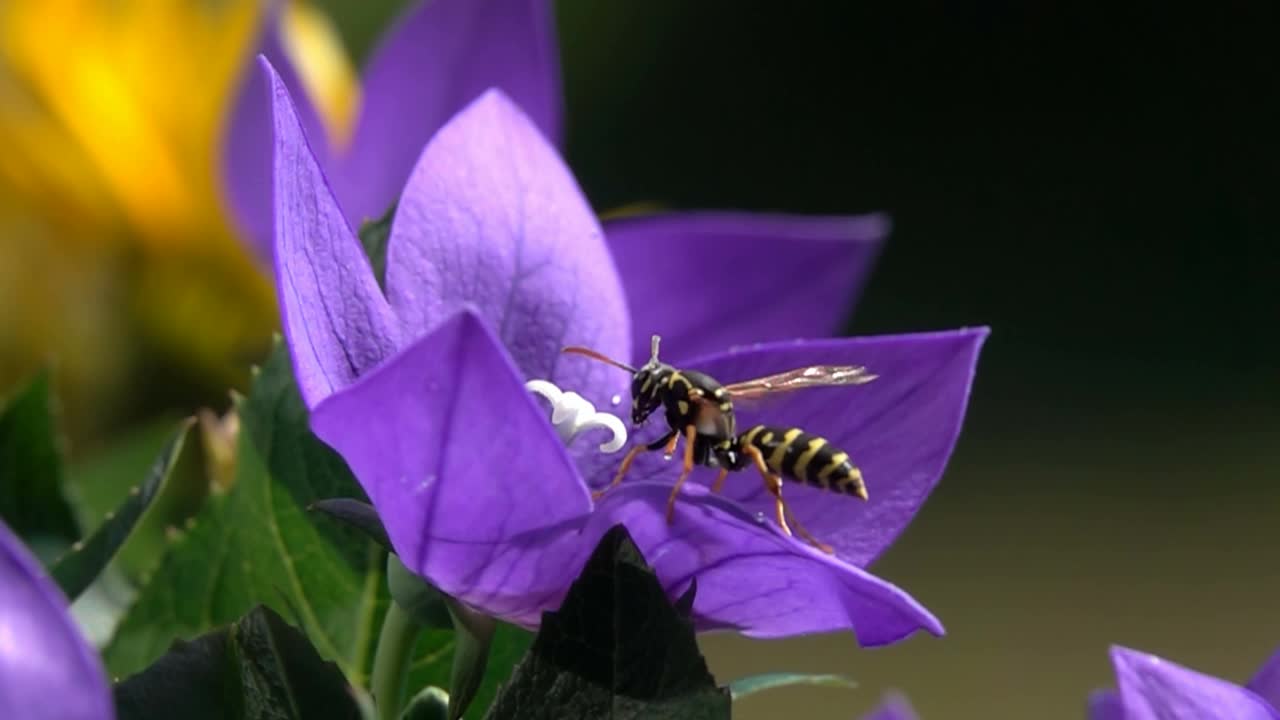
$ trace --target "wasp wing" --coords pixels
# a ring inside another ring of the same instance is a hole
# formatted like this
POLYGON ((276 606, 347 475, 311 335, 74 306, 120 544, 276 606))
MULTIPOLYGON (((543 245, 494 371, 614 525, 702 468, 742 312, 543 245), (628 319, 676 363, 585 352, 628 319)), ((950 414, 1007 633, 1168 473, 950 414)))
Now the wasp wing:
POLYGON ((748 400, 807 388, 863 384, 876 379, 877 375, 868 372, 864 366, 853 366, 819 365, 800 368, 732 384, 726 385, 725 389, 734 400, 748 400))

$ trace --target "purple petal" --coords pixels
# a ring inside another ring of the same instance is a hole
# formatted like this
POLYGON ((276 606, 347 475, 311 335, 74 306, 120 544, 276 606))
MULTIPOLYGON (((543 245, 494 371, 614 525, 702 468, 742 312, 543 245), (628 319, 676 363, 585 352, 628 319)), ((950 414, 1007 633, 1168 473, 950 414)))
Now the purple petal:
POLYGON ((1197 672, 1155 656, 1120 647, 1112 647, 1111 654, 1127 720, 1276 720, 1280 714, 1255 693, 1227 681, 1197 672))
POLYGON ((259 59, 272 101, 274 136, 274 191, 276 279, 285 334, 292 352, 297 382, 308 408, 354 381, 359 375, 395 351, 398 335, 395 319, 379 289, 366 258, 332 194, 324 174, 313 153, 285 84, 266 59, 259 59))
MULTIPOLYGON (((660 483, 634 483, 610 493, 600 502, 577 545, 588 553, 596 540, 615 524, 623 523, 673 598, 685 590, 694 577, 698 584, 693 613, 698 630, 732 629, 755 638, 773 638, 852 629, 862 646, 878 646, 895 642, 921 629, 940 636, 944 630, 936 618, 901 589, 862 570, 817 551, 747 513, 732 502, 696 486, 679 501, 671 524, 664 516, 671 485, 660 483)), ((583 555, 568 566, 579 569, 587 557, 583 555)))
POLYGON ((498 90, 488 92, 465 109, 430 141, 413 173, 397 211, 387 251, 387 295, 408 337, 418 336, 463 305, 474 306, 511 353, 525 378, 548 379, 599 404, 627 388, 628 374, 595 361, 561 354, 563 345, 586 345, 621 359, 630 355, 630 333, 625 298, 598 223, 563 161, 525 114, 498 90))
POLYGON ((1269 702, 1274 707, 1280 710, 1280 650, 1277 650, 1254 676, 1247 686, 1251 690, 1269 702))
POLYGON ((1114 690, 1098 690, 1090 694, 1087 707, 1087 720, 1126 720, 1126 715, 1119 693, 1114 690))
POLYGON ((114 717, 114 708, 100 659, 87 644, 69 615, 65 599, 34 558, 4 523, 0 521, 0 717, 34 720, 108 720, 114 717))
MULTIPOLYGON (((233 216, 243 236, 261 259, 270 261, 272 253, 272 126, 272 97, 265 78, 254 63, 247 63, 228 119, 221 152, 223 182, 233 216)), ((281 43, 280 3, 274 3, 265 13, 258 40, 258 52, 270 62, 293 97, 299 98, 295 113, 323 164, 327 161, 329 149, 324 127, 281 43)))
POLYGON ((914 709, 905 696, 898 693, 888 693, 881 704, 869 714, 863 716, 862 720, 918 720, 918 716, 914 709))
MULTIPOLYGON (((818 538, 834 546, 841 558, 865 568, 898 537, 941 477, 962 425, 979 350, 987 334, 987 329, 968 329, 948 332, 767 344, 692 361, 687 365, 729 383, 809 365, 830 364, 863 365, 880 377, 864 385, 811 389, 790 393, 756 406, 740 403, 735 408, 740 433, 756 423, 800 428, 823 437, 849 454, 852 462, 862 470, 870 501, 788 482, 783 493, 798 519, 818 538)), ((757 473, 750 467, 730 478, 724 492, 751 511, 773 518, 773 503, 757 473)), ((678 470, 676 462, 664 462, 652 452, 636 463, 629 479, 672 477, 678 470)), ((596 470, 587 478, 593 487, 607 481, 613 472, 596 470)), ((699 468, 692 477, 705 483, 714 478, 714 471, 699 468)))
POLYGON ((404 15, 370 60, 364 79, 364 99, 350 152, 342 160, 341 198, 353 221, 381 215, 397 199, 424 144, 456 113, 492 86, 501 89, 519 104, 548 137, 559 141, 561 106, 559 69, 552 11, 547 0, 434 0, 419 5, 404 15))
MULTIPOLYGON (((335 394, 313 410, 312 421, 314 432, 343 456, 375 506, 402 561, 444 590, 484 610, 489 607, 471 587, 473 574, 484 572, 489 558, 516 538, 590 512, 590 497, 547 418, 527 392, 510 361, 480 318, 464 310, 345 390, 335 394)), ((522 596, 531 590, 525 584, 539 580, 513 577, 502 590, 522 596)))
POLYGON ((663 214, 628 218, 607 222, 604 229, 623 280, 632 314, 635 352, 647 351, 650 334, 659 333, 673 358, 689 358, 723 350, 735 345, 807 337, 829 337, 839 330, 862 287, 890 226, 887 216, 817 217, 760 214, 703 212, 663 214))

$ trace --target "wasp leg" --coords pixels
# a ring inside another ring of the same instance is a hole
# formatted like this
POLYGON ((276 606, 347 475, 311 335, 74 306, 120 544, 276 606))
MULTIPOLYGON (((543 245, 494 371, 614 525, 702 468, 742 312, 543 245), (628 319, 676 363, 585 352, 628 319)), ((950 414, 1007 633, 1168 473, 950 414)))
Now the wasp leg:
POLYGON ((722 467, 711 489, 712 493, 719 493, 721 492, 729 474, 729 469, 725 467, 722 467))
MULTIPOLYGON (((664 447, 664 454, 668 459, 673 455, 678 443, 680 437, 679 433, 673 431, 670 435, 664 447)), ((690 445, 692 442, 694 428, 691 425, 687 430, 687 433, 690 439, 690 445)), ((691 449, 689 452, 691 455, 691 449)))
MULTIPOLYGON (((683 466, 681 473, 670 493, 666 508, 666 519, 668 523, 673 522, 674 506, 680 490, 690 474, 694 465, 694 450, 696 435, 696 426, 690 425, 685 428, 685 437, 686 441, 683 466)), ((679 437, 677 434, 670 442, 669 446, 672 451, 679 437)))
POLYGON ((786 534, 793 535, 791 527, 793 524, 800 537, 826 554, 834 554, 834 548, 819 541, 800 524, 789 507, 785 502, 782 495, 782 480, 778 475, 770 471, 760 450, 752 446, 746 446, 743 452, 752 459, 757 468, 763 476, 767 490, 775 499, 775 507, 778 523, 786 534))
POLYGON ((778 524, 785 533, 790 536, 792 532, 786 520, 784 512, 784 502, 781 495, 781 478, 769 469, 760 450, 749 445, 743 448, 743 453, 752 460, 764 479, 766 488, 775 499, 778 524))
POLYGON ((679 437, 678 433, 672 432, 650 444, 633 446, 624 457, 617 473, 608 486, 592 493, 592 501, 597 501, 620 483, 636 458, 641 452, 652 451, 666 447, 668 455, 674 449, 675 442, 679 437))
MULTIPOLYGON (((790 520, 791 525, 802 538, 819 550, 826 554, 833 555, 835 551, 831 545, 822 542, 818 540, 798 521, 790 507, 784 504, 784 509, 787 516, 790 520)), ((778 499, 781 503, 780 491, 780 487, 778 499)))

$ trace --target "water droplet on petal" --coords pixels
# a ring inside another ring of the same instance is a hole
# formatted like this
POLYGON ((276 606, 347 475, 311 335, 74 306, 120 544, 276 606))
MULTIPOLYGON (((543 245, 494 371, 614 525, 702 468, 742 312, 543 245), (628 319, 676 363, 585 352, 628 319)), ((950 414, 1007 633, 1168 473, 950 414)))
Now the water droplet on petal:
POLYGON ((757 524, 763 525, 767 522, 762 512, 756 512, 754 519, 757 524))
POLYGON ((617 406, 621 404, 622 400, 621 396, 619 394, 615 394, 610 398, 610 402, 612 406, 617 406))
POLYGON ((670 461, 673 457, 672 454, 668 453, 664 453, 662 458, 666 461, 670 461))

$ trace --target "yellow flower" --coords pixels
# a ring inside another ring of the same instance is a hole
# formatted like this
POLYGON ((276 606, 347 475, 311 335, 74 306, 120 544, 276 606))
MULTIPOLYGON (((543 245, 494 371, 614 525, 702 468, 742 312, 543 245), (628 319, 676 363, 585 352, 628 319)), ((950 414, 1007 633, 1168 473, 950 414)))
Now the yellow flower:
MULTIPOLYGON (((245 366, 264 351, 277 324, 273 295, 265 271, 232 232, 217 172, 224 126, 243 72, 248 71, 265 4, 259 0, 3 0, 0 4, 0 240, 0 389, 52 359, 71 420, 84 430, 111 417, 140 390, 164 393, 170 388, 156 378, 208 391, 242 381, 245 366)), ((348 132, 356 104, 356 78, 329 22, 305 5, 293 2, 284 14, 285 46, 335 138, 348 132)))

